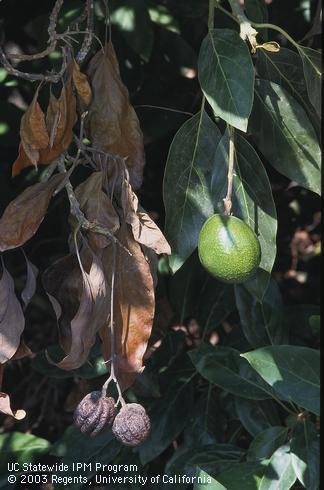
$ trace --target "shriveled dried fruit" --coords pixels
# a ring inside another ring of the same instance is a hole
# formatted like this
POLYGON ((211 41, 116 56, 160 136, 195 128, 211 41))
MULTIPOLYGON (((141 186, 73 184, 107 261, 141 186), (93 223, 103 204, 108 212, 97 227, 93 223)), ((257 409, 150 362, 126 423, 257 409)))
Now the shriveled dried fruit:
POLYGON ((116 416, 113 425, 112 430, 117 439, 127 446, 136 446, 142 443, 148 436, 150 429, 150 420, 143 406, 135 403, 131 403, 124 406, 116 416))
POLYGON ((116 415, 115 400, 111 397, 107 397, 103 396, 101 391, 93 391, 85 396, 81 401, 75 410, 74 415, 74 425, 81 430, 82 433, 87 433, 92 437, 93 437, 100 433, 103 429, 112 424, 113 421, 116 415))

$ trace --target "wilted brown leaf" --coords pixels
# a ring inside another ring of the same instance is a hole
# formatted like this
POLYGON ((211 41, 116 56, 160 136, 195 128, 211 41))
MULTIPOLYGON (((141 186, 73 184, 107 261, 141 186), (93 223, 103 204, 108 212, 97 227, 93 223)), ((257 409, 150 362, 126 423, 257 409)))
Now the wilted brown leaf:
MULTIPOLYGON (((71 347, 71 322, 78 310, 82 293, 82 275, 76 255, 69 254, 50 265, 43 274, 42 279, 44 288, 48 295, 51 302, 57 318, 59 329, 59 341, 65 353, 68 353, 71 347)), ((83 267, 87 268, 86 263, 83 267)))
POLYGON ((1 392, 0 393, 0 412, 9 415, 13 417, 17 420, 21 420, 26 416, 26 412, 25 411, 20 409, 18 410, 12 410, 10 402, 10 398, 8 394, 1 392))
POLYGON ((5 267, 2 259, 2 275, 0 281, 0 363, 4 363, 11 359, 16 352, 20 344, 20 338, 25 326, 25 321, 22 309, 18 300, 15 294, 14 286, 14 282, 11 276, 5 267))
MULTIPOLYGON (((81 209, 89 221, 97 224, 109 230, 112 234, 118 229, 120 225, 118 216, 107 194, 102 190, 103 184, 103 176, 102 172, 93 172, 88 178, 75 189, 75 193, 81 209)), ((103 235, 90 233, 89 242, 95 248, 104 248, 109 245, 110 241, 108 238, 103 235)), ((74 217, 70 217, 73 224, 74 222, 74 217)))
POLYGON ((136 241, 154 250, 158 254, 165 253, 171 255, 171 248, 163 234, 159 228, 144 210, 144 209, 139 206, 137 197, 133 191, 129 183, 125 180, 124 180, 122 188, 122 197, 121 199, 126 223, 131 225, 133 235, 136 241))
POLYGON ((18 360, 27 357, 34 357, 34 354, 29 347, 25 344, 24 340, 21 340, 18 348, 14 355, 12 356, 11 360, 18 360))
POLYGON ((78 310, 71 322, 71 344, 70 349, 66 356, 63 360, 56 364, 60 369, 70 370, 78 368, 85 362, 94 343, 96 334, 106 321, 110 310, 109 299, 107 302, 107 285, 102 266, 101 260, 97 256, 93 255, 89 273, 82 271, 83 287, 82 293, 78 310))
POLYGON ((59 187, 65 179, 67 174, 59 174, 51 177, 48 181, 35 184, 26 189, 15 199, 9 203, 0 220, 0 252, 21 246, 35 234, 46 213, 50 200, 53 194, 59 187))
POLYGON ((25 254, 24 254, 26 262, 27 272, 26 277, 26 281, 25 285, 21 294, 21 298, 24 304, 24 308, 26 308, 34 295, 36 291, 36 280, 39 272, 36 266, 31 262, 29 260, 25 254))
MULTIPOLYGON (((71 143, 73 135, 72 129, 77 120, 76 109, 76 101, 73 92, 72 77, 70 76, 65 86, 63 86, 58 100, 51 92, 46 115, 46 124, 43 113, 44 124, 47 136, 47 144, 38 149, 34 156, 35 158, 33 162, 30 153, 26 149, 23 138, 19 147, 19 153, 18 157, 14 163, 12 169, 12 176, 18 175, 22 169, 38 164, 45 165, 51 162, 57 158, 68 148, 71 143)), ((23 117, 24 119, 28 110, 23 117)))
POLYGON ((141 185, 145 161, 143 137, 135 110, 130 104, 128 91, 120 77, 118 62, 112 43, 107 43, 104 54, 101 49, 92 59, 89 64, 88 73, 93 93, 92 101, 89 108, 88 125, 92 144, 95 148, 125 157, 128 157, 126 161, 130 176, 130 181, 134 189, 138 189, 141 185))
MULTIPOLYGON (((138 243, 134 240, 128 226, 124 224, 117 232, 116 235, 123 245, 131 252, 132 256, 128 255, 123 249, 117 246, 115 279, 114 318, 116 342, 115 346, 117 357, 117 376, 123 390, 132 384, 137 374, 143 370, 143 359, 151 332, 154 315, 155 303, 153 281, 149 266, 138 243)), ((109 323, 100 330, 103 346, 103 353, 105 360, 109 360, 111 356, 111 344, 109 323)), ((110 246, 103 251, 103 260, 106 278, 111 277, 112 257, 112 250, 110 246)))
POLYGON ((72 64, 73 82, 77 92, 83 104, 87 107, 91 103, 92 93, 91 88, 86 75, 80 71, 80 67, 78 63, 73 59, 72 64))
POLYGON ((20 128, 21 143, 27 156, 33 165, 37 168, 37 164, 39 157, 39 150, 46 148, 49 143, 49 138, 45 122, 45 116, 37 100, 38 98, 39 86, 31 103, 24 115, 22 116, 20 128))

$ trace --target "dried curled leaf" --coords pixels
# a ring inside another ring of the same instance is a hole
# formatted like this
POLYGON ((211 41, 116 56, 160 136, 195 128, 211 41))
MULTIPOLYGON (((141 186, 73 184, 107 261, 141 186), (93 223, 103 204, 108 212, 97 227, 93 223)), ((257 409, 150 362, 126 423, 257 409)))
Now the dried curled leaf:
POLYGON ((139 206, 137 197, 130 185, 125 179, 122 188, 122 195, 121 199, 126 223, 131 225, 133 236, 136 241, 154 250, 158 254, 164 253, 170 255, 171 253, 171 248, 163 234, 159 228, 144 210, 144 209, 139 206))
POLYGON ((80 67, 78 63, 73 59, 72 64, 72 70, 73 82, 77 92, 82 102, 86 107, 90 104, 92 97, 92 93, 91 88, 86 75, 80 71, 80 67))
POLYGON ((21 294, 21 298, 23 302, 24 306, 24 308, 26 308, 34 295, 36 291, 36 280, 39 272, 36 266, 30 261, 29 260, 25 254, 24 254, 26 262, 27 272, 26 277, 26 281, 25 285, 21 294))
POLYGON ((138 189, 141 185, 145 161, 143 137, 135 110, 130 104, 128 91, 120 77, 118 62, 112 43, 107 43, 104 54, 101 49, 92 59, 89 64, 88 73, 92 88, 93 96, 89 109, 88 126, 93 146, 98 149, 122 156, 127 157, 126 164, 129 171, 130 181, 134 189, 138 189))
POLYGON ((25 321, 22 309, 18 300, 15 294, 14 286, 14 282, 11 276, 5 267, 2 260, 2 275, 0 281, 0 363, 5 363, 13 357, 20 345, 20 338, 25 326, 25 321))
POLYGON ((272 52, 279 52, 280 50, 280 45, 275 41, 268 41, 270 42, 266 42, 260 45, 257 45, 256 48, 261 48, 267 51, 272 52))
MULTIPOLYGON (((106 321, 109 314, 110 308, 109 301, 107 301, 107 285, 101 261, 98 256, 93 255, 89 274, 82 269, 83 289, 78 310, 71 322, 71 343, 69 351, 64 359, 55 365, 62 369, 69 370, 78 368, 85 362, 94 343, 96 334, 106 321)), ((49 358, 49 362, 54 362, 49 358)))
MULTIPOLYGON (((25 168, 35 165, 44 165, 48 164, 57 158, 68 148, 71 143, 73 135, 72 129, 77 120, 76 107, 76 101, 73 92, 72 76, 70 76, 65 86, 63 86, 58 100, 51 92, 46 115, 46 121, 43 113, 41 120, 42 131, 47 134, 47 143, 38 148, 37 153, 33 154, 34 161, 32 160, 30 151, 27 151, 25 141, 21 132, 21 143, 19 147, 19 155, 13 165, 12 172, 13 177, 19 174, 25 168)), ((28 124, 31 124, 29 117, 24 123, 25 133, 29 128, 28 124)), ((21 126, 25 117, 29 110, 29 108, 22 119, 21 126)), ((45 143, 45 138, 43 134, 43 143, 45 143)))
MULTIPOLYGON (((120 225, 119 218, 113 206, 111 201, 107 195, 103 190, 103 176, 102 172, 93 172, 88 178, 75 189, 75 194, 81 209, 89 221, 97 224, 107 229, 112 233, 116 232, 120 225)), ((110 241, 106 236, 90 233, 89 243, 95 248, 104 248, 109 245, 110 241)), ((74 218, 71 218, 72 223, 74 223, 74 218)))
MULTIPOLYGON (((78 310, 83 288, 82 275, 76 255, 69 254, 50 265, 42 275, 42 282, 45 290, 51 302, 56 315, 59 328, 59 341, 65 353, 69 352, 71 348, 71 322, 78 310)), ((88 263, 84 263, 84 267, 88 268, 88 263)), ((85 261, 83 256, 83 263, 85 261)))
POLYGON ((9 203, 0 220, 0 252, 21 246, 35 234, 39 226, 43 220, 53 193, 60 187, 67 175, 59 174, 51 177, 48 181, 35 184, 26 189, 15 199, 9 203))
MULTIPOLYGON (((133 382, 137 374, 143 370, 143 359, 151 332, 154 315, 155 303, 153 281, 149 266, 139 244, 133 239, 131 231, 127 225, 122 225, 115 235, 132 254, 132 256, 128 255, 123 249, 117 247, 114 308, 115 312, 114 322, 115 326, 118 379, 123 389, 129 387, 133 382)), ((109 324, 100 329, 100 334, 103 344, 103 356, 107 360, 111 359, 111 346, 109 324)), ((110 282, 112 263, 112 251, 110 246, 103 251, 103 262, 108 283, 110 282)))
POLYGON ((34 165, 37 169, 37 165, 39 158, 39 150, 44 149, 49 145, 49 138, 45 122, 45 116, 37 100, 38 98, 39 86, 30 105, 23 116, 22 115, 20 130, 21 142, 24 150, 32 165, 34 165))
POLYGON ((25 411, 20 409, 16 410, 12 410, 9 395, 3 392, 0 392, 0 412, 5 413, 3 414, 9 415, 13 417, 17 420, 21 420, 26 416, 26 412, 25 411))

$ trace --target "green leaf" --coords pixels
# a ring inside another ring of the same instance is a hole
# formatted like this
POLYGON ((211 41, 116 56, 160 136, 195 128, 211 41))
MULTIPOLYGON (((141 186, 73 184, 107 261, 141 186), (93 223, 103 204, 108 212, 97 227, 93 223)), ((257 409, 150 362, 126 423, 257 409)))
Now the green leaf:
POLYGON ((314 335, 320 336, 320 316, 318 315, 311 315, 309 319, 309 324, 314 335))
POLYGON ((221 136, 217 127, 203 110, 187 121, 176 134, 170 148, 166 166, 163 187, 163 196, 166 213, 165 233, 170 243, 173 254, 169 260, 171 270, 175 273, 197 247, 199 233, 204 221, 214 212, 209 188, 209 184, 214 153, 221 136))
POLYGON ((178 21, 174 17, 168 8, 163 5, 155 5, 148 8, 151 21, 173 32, 180 33, 180 29, 178 21))
POLYGON ((236 128, 246 132, 253 101, 254 73, 254 69, 248 47, 236 31, 229 29, 214 29, 209 31, 202 43, 200 50, 198 61, 198 76, 201 87, 216 116, 220 117, 236 128))
POLYGON ((235 395, 250 399, 261 400, 271 398, 272 391, 264 384, 259 376, 255 376, 249 365, 241 358, 239 352, 229 347, 218 346, 214 348, 207 344, 202 344, 197 348, 188 352, 188 354, 198 372, 206 379, 210 382, 235 395))
POLYGON ((278 448, 272 456, 265 470, 264 475, 257 490, 288 490, 292 487, 296 480, 296 477, 293 468, 291 460, 290 449, 289 445, 285 445, 278 448))
POLYGON ((0 451, 1 455, 0 470, 2 473, 7 472, 7 464, 11 462, 17 462, 21 465, 24 463, 29 463, 34 461, 44 454, 48 453, 51 445, 50 442, 45 439, 29 434, 18 432, 9 432, 4 434, 0 434, 0 451))
POLYGON ((174 276, 170 279, 170 298, 174 306, 180 317, 180 322, 182 325, 186 318, 191 316, 195 318, 201 327, 203 334, 218 326, 228 315, 235 307, 235 302, 233 290, 233 286, 222 283, 218 281, 205 271, 200 262, 197 253, 193 253, 186 262, 174 276))
POLYGON ((307 490, 316 490, 319 488, 320 458, 319 435, 313 423, 307 419, 297 425, 291 441, 291 448, 292 464, 296 475, 298 479, 307 490))
POLYGON ((318 115, 321 116, 321 65, 322 67, 321 53, 308 47, 303 46, 299 46, 298 49, 299 54, 302 60, 305 79, 309 98, 318 115))
MULTIPOLYGON (((252 21, 258 23, 268 23, 268 13, 266 3, 262 0, 244 0, 244 8, 247 18, 252 21)), ((263 37, 264 41, 268 41, 268 33, 267 29, 258 29, 258 34, 263 37)))
POLYGON ((180 378, 176 383, 173 383, 168 391, 163 397, 156 400, 150 408, 149 413, 151 424, 151 430, 147 439, 139 448, 140 459, 143 465, 151 461, 162 453, 178 436, 182 431, 190 414, 190 408, 193 403, 193 386, 189 377, 189 380, 180 378))
POLYGON ((169 475, 183 474, 187 476, 195 476, 198 467, 202 469, 213 476, 220 472, 233 467, 244 454, 243 450, 231 444, 209 444, 211 445, 196 446, 195 448, 188 450, 177 450, 167 464, 164 472, 169 475))
POLYGON ((251 435, 255 436, 267 428, 280 424, 280 418, 277 411, 276 405, 270 400, 264 400, 258 401, 245 399, 236 397, 235 402, 237 414, 244 427, 251 435))
POLYGON ((149 61, 152 50, 154 36, 150 16, 144 0, 132 0, 132 2, 128 2, 127 0, 117 0, 110 2, 111 14, 111 22, 119 28, 130 47, 146 61, 149 61))
POLYGON ((255 100, 250 120, 250 130, 259 149, 274 167, 279 172, 306 188, 320 194, 320 149, 315 132, 304 110, 292 96, 282 87, 274 83, 263 80, 257 80, 255 90, 255 100))
POLYGON ((226 490, 226 489, 207 473, 204 471, 200 469, 198 469, 197 474, 197 481, 194 485, 194 490, 226 490))
POLYGON ((287 345, 266 347, 240 355, 245 358, 256 371, 283 399, 293 401, 298 405, 318 415, 319 415, 319 396, 320 380, 319 375, 320 359, 320 355, 317 350, 306 347, 287 345))
MULTIPOLYGON (((73 426, 69 426, 66 430, 63 435, 56 443, 53 447, 50 454, 59 457, 61 462, 68 465, 69 469, 65 476, 75 476, 73 470, 72 463, 77 462, 86 464, 83 468, 83 476, 89 479, 98 471, 94 463, 102 463, 109 464, 118 454, 122 447, 110 430, 104 431, 95 437, 89 437, 89 435, 83 434, 73 426)), ((70 489, 80 489, 80 483, 76 484, 69 484, 70 489)))
POLYGON ((259 433, 252 442, 249 447, 247 454, 247 460, 252 461, 270 458, 277 449, 284 444, 287 438, 288 432, 288 428, 279 426, 272 426, 259 433))
POLYGON ((195 485, 193 490, 203 490, 203 488, 209 490, 234 490, 238 489, 251 490, 258 490, 260 482, 265 470, 265 462, 245 462, 243 463, 239 463, 228 470, 221 473, 208 485, 203 486, 195 485))
POLYGON ((247 339, 254 348, 260 347, 271 344, 283 344, 288 342, 288 331, 282 321, 282 310, 283 308, 281 295, 277 283, 271 279, 268 287, 262 301, 258 301, 255 297, 250 294, 244 286, 240 285, 235 285, 235 292, 236 304, 239 312, 242 328, 247 339))
POLYGON ((195 405, 191 415, 187 422, 184 434, 184 442, 187 448, 208 444, 213 444, 222 440, 226 426, 226 414, 220 403, 216 392, 210 384, 204 395, 199 398, 195 405))
MULTIPOLYGON (((269 180, 261 161, 252 146, 242 136, 235 134, 235 155, 233 183, 233 204, 232 213, 247 223, 257 234, 261 248, 261 260, 259 268, 255 277, 244 284, 250 292, 261 300, 269 282, 270 275, 276 255, 276 243, 277 221, 276 212, 269 180)), ((217 148, 214 159, 211 187, 215 209, 218 213, 223 212, 223 199, 226 195, 227 185, 228 152, 229 142, 229 132, 226 130, 217 148)))

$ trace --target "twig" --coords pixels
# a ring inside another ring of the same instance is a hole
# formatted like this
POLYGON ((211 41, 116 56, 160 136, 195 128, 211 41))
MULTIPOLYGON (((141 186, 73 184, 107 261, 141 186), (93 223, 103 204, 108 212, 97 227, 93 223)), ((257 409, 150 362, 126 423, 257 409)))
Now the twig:
POLYGON ((236 18, 240 25, 240 37, 244 40, 248 39, 252 49, 251 50, 253 54, 256 50, 257 43, 256 38, 257 32, 252 26, 252 24, 245 14, 242 6, 238 0, 229 0, 230 5, 235 18, 236 18))
POLYGON ((87 24, 86 33, 81 47, 79 51, 76 56, 76 59, 77 63, 81 64, 84 60, 88 53, 91 47, 92 39, 92 34, 94 26, 94 13, 93 15, 94 7, 93 0, 86 0, 87 18, 87 24))
POLYGON ((227 194, 225 198, 223 199, 224 203, 224 213, 227 217, 231 214, 232 202, 233 177, 234 165, 234 128, 231 126, 229 126, 230 136, 229 143, 229 147, 228 170, 228 175, 227 177, 228 181, 227 194))
POLYGON ((62 66, 60 72, 46 75, 40 74, 33 74, 22 72, 13 67, 7 59, 5 54, 2 48, 0 46, 0 61, 8 72, 13 75, 17 77, 25 79, 32 82, 37 81, 46 81, 56 83, 60 81, 66 69, 67 64, 66 61, 66 53, 65 48, 62 48, 63 55, 63 59, 62 66))
MULTIPOLYGON (((82 228, 88 231, 102 235, 107 237, 115 244, 122 248, 128 255, 132 256, 131 252, 107 229, 95 223, 89 221, 81 210, 79 203, 75 195, 70 179, 66 179, 65 186, 69 200, 70 204, 70 208, 71 214, 75 217, 82 228)), ((58 168, 61 173, 66 173, 66 170, 63 159, 58 160, 58 168)))
POLYGON ((182 114, 190 116, 194 116, 194 114, 193 113, 175 109, 161 106, 158 106, 145 104, 143 105, 135 105, 134 108, 147 108, 156 109, 173 112, 182 114))
POLYGON ((56 26, 58 18, 59 13, 62 7, 64 0, 56 0, 56 2, 52 11, 50 15, 49 20, 50 20, 48 30, 49 38, 49 42, 50 42, 55 38, 56 34, 56 26))
POLYGON ((117 378, 115 369, 116 367, 115 337, 114 320, 114 286, 115 282, 116 260, 116 247, 113 242, 112 253, 112 264, 111 287, 110 310, 110 324, 111 346, 111 366, 110 375, 102 387, 102 395, 106 397, 106 392, 109 385, 112 380, 115 384, 118 392, 118 399, 116 405, 117 406, 120 402, 122 407, 126 405, 124 398, 123 398, 121 389, 117 378))

